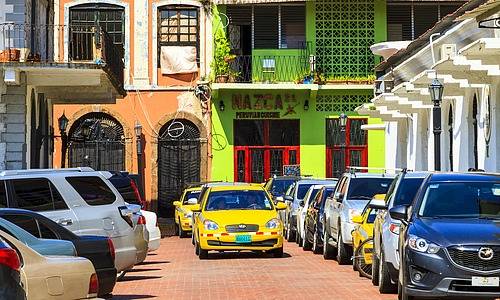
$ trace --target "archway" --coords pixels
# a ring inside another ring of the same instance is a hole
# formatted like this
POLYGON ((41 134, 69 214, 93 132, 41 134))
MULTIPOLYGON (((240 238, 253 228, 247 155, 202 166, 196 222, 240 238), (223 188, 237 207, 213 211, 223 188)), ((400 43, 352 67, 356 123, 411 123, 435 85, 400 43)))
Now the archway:
POLYGON ((158 214, 163 217, 172 217, 174 213, 174 209, 172 202, 179 199, 183 190, 188 184, 200 181, 201 153, 201 148, 200 129, 192 122, 185 119, 178 119, 167 122, 161 129, 158 141, 158 214))
POLYGON ((114 118, 106 113, 98 112, 93 112, 84 115, 74 122, 69 131, 68 138, 68 167, 74 167, 89 166, 96 170, 113 171, 120 171, 125 170, 125 139, 123 126, 114 118))

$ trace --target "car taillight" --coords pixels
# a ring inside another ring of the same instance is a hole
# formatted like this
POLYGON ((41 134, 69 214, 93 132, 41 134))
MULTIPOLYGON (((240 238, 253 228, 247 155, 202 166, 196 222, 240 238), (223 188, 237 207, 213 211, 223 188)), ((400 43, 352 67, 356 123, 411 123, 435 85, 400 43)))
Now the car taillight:
POLYGON ((96 274, 92 274, 90 278, 88 294, 90 295, 93 294, 98 294, 99 284, 98 278, 96 274))
POLYGON ((400 224, 399 226, 399 224, 391 223, 389 227, 389 230, 394 234, 399 235, 400 224))
POLYGON ((111 256, 114 262, 115 258, 115 248, 113 242, 109 237, 108 240, 108 246, 111 256))
POLYGON ((134 180, 131 179, 130 183, 132 188, 133 189, 137 200, 139 201, 141 208, 145 208, 144 203, 145 205, 144 201, 141 196, 138 188, 134 180))
POLYGON ((144 215, 140 215, 138 221, 138 225, 146 225, 146 217, 145 219, 144 215))
POLYGON ((8 267, 16 271, 20 271, 21 263, 19 257, 17 253, 14 249, 8 248, 3 248, 5 249, 0 249, 0 264, 8 267))
POLYGON ((134 226, 132 218, 132 212, 128 207, 124 206, 119 206, 121 207, 118 207, 121 217, 133 228, 134 226))

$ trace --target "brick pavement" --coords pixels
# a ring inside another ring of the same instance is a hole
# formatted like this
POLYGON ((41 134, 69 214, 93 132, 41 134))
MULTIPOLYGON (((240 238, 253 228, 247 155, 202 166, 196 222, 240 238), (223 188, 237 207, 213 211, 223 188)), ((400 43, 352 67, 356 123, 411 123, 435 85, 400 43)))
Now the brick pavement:
POLYGON ((325 261, 321 255, 314 255, 311 251, 306 252, 293 243, 285 244, 285 258, 277 259, 264 255, 249 253, 211 253, 209 259, 200 261, 196 255, 190 239, 180 239, 176 236, 162 239, 160 250, 149 255, 145 264, 136 267, 126 275, 124 281, 116 283, 113 299, 202 299, 206 300, 217 299, 289 299, 396 299, 397 295, 381 295, 368 279, 359 277, 357 273, 352 271, 352 266, 340 266, 334 261, 325 261))

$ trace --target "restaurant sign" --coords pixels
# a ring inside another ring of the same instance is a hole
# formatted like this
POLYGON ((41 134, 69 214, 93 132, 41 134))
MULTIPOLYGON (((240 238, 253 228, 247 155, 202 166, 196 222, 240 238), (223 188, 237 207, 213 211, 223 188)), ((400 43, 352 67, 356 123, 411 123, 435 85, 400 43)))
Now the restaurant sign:
POLYGON ((250 119, 273 118, 278 118, 296 114, 295 108, 300 104, 294 94, 287 94, 289 93, 283 95, 279 94, 232 94, 232 109, 236 111, 236 119, 250 119))

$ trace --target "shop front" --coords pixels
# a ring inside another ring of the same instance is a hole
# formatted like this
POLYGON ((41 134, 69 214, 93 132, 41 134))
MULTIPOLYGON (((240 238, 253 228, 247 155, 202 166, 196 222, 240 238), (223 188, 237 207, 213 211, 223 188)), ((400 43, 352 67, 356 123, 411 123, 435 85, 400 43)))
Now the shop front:
POLYGON ((384 164, 383 132, 368 132, 361 129, 361 125, 377 123, 378 119, 370 119, 352 112, 355 102, 363 101, 370 97, 370 91, 336 91, 316 94, 312 89, 296 90, 236 90, 225 89, 216 91, 213 102, 212 119, 212 180, 217 180, 260 183, 273 176, 296 174, 319 177, 338 177, 347 166, 378 167, 384 164), (344 112, 349 116, 344 127, 339 122, 339 115, 344 112))

